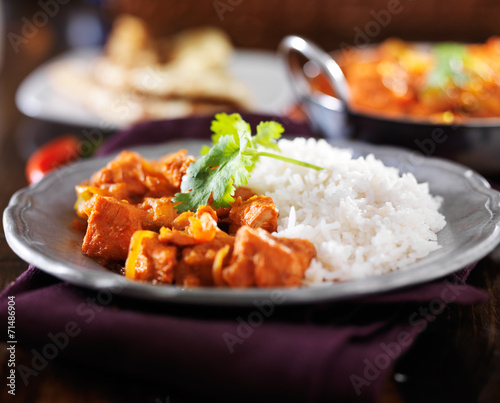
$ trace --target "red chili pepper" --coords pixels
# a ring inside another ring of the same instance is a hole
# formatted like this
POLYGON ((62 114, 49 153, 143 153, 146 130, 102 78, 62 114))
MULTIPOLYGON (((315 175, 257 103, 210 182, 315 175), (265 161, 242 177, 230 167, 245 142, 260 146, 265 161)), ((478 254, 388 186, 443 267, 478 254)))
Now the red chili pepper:
POLYGON ((25 172, 29 183, 35 183, 42 179, 45 175, 51 171, 79 158, 79 141, 77 137, 70 135, 64 135, 48 142, 35 151, 29 158, 27 163, 25 172))

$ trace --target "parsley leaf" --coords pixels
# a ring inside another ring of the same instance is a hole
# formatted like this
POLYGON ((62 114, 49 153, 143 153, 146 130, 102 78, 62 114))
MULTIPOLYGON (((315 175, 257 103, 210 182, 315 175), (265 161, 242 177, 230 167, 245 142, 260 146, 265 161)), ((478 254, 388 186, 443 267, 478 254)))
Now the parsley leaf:
POLYGON ((271 157, 318 170, 323 169, 314 165, 288 158, 281 155, 258 150, 258 146, 280 151, 275 141, 280 138, 284 130, 278 122, 261 122, 257 127, 257 134, 252 137, 250 125, 242 119, 239 114, 230 114, 221 113, 216 115, 211 127, 213 147, 202 149, 202 154, 200 158, 189 166, 182 180, 181 187, 182 193, 177 193, 173 199, 174 202, 181 202, 175 206, 179 214, 189 210, 196 211, 198 207, 207 204, 211 195, 213 197, 212 204, 213 208, 229 207, 234 200, 233 196, 235 188, 247 184, 251 172, 261 156, 271 157))

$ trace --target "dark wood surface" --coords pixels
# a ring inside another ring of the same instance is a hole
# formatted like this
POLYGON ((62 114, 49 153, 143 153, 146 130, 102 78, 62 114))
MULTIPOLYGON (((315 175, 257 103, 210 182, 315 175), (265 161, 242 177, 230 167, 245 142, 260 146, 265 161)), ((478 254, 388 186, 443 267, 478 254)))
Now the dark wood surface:
MULTIPOLYGON (((488 291, 490 298, 486 303, 474 306, 449 305, 420 336, 412 350, 400 360, 391 377, 386 381, 380 402, 479 402, 492 403, 500 401, 500 264, 493 253, 480 262, 470 277, 470 283, 488 291)), ((39 32, 20 53, 14 54, 11 48, 7 48, 0 77, 0 212, 4 209, 13 193, 27 184, 24 175, 25 158, 34 147, 48 137, 63 134, 68 128, 37 121, 21 116, 14 105, 14 97, 17 86, 29 71, 49 57, 50 43, 54 43, 54 32, 48 28, 39 32)), ((150 384, 99 372, 99 363, 93 368, 77 368, 56 359, 25 389, 18 381, 15 398, 11 398, 6 389, 7 360, 6 344, 0 346, 0 401, 35 402, 176 402, 200 401, 199 399, 159 385, 150 384)), ((4 288, 26 269, 27 265, 12 252, 6 242, 2 228, 0 232, 0 288, 4 288)), ((28 364, 29 348, 18 348, 16 359, 18 363, 28 364)), ((5 329, 7 325, 1 324, 0 328, 5 329)))

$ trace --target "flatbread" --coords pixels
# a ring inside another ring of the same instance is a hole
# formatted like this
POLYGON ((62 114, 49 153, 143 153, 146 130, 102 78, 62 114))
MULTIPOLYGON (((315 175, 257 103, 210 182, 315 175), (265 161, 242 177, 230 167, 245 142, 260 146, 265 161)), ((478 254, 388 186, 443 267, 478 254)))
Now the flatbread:
POLYGON ((185 31, 172 38, 158 40, 152 38, 143 22, 132 16, 123 16, 116 22, 105 47, 103 54, 97 57, 87 67, 67 61, 56 62, 50 72, 51 83, 58 92, 109 122, 119 125, 125 125, 146 120, 182 117, 201 114, 211 114, 215 112, 252 109, 251 92, 246 85, 230 74, 228 65, 234 51, 227 35, 218 29, 207 27, 185 31))

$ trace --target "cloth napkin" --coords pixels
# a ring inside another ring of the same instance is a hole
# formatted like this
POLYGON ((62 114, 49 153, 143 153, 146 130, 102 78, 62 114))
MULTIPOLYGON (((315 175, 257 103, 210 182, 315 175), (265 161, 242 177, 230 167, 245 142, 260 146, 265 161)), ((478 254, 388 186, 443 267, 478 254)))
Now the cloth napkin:
MULTIPOLYGON (((88 290, 61 281, 32 266, 0 295, 0 321, 7 323, 8 296, 15 296, 16 320, 16 340, 33 355, 32 368, 17 368, 19 381, 29 384, 33 376, 29 370, 45 361, 64 360, 77 365, 108 370, 139 382, 157 382, 167 390, 174 390, 211 401, 223 401, 352 402, 372 402, 376 400, 395 363, 409 350, 417 338, 437 316, 443 313, 447 304, 474 304, 484 302, 488 294, 465 283, 473 264, 443 279, 379 295, 367 296, 357 300, 299 305, 282 304, 278 294, 275 300, 257 301, 250 307, 222 307, 155 302, 127 297, 104 290, 88 290)), ((201 117, 141 124, 113 135, 100 149, 100 155, 138 144, 152 144, 174 138, 209 138, 210 118, 201 117)), ((286 120, 284 124, 288 133, 310 135, 306 127, 286 120)), ((273 116, 244 115, 253 126, 262 120, 280 120, 273 116)))

